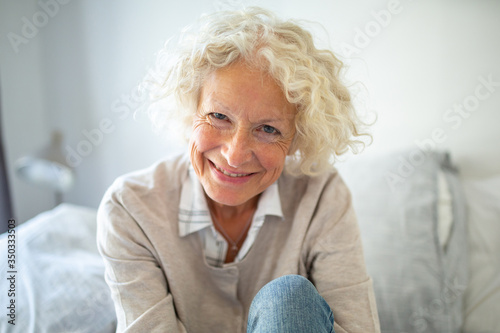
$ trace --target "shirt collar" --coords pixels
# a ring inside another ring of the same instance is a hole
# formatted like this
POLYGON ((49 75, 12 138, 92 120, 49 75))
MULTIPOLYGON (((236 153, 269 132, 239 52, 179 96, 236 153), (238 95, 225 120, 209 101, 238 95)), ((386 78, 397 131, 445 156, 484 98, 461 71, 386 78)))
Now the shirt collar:
MULTIPOLYGON (((188 172, 188 175, 183 182, 182 187, 179 208, 178 220, 179 226, 179 236, 183 237, 212 225, 212 221, 202 186, 191 165, 188 172)), ((258 206, 255 214, 253 220, 254 225, 261 226, 264 222, 266 215, 271 215, 279 217, 283 220, 283 216, 277 182, 275 182, 266 189, 259 198, 258 206)))

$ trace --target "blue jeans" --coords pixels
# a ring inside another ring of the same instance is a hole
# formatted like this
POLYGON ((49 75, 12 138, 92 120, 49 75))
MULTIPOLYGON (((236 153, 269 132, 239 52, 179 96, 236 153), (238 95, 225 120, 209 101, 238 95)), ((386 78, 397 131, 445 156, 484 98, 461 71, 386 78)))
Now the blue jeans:
POLYGON ((298 275, 286 275, 272 281, 265 285, 257 294, 253 300, 250 308, 247 329, 247 333, 305 333, 309 332, 320 333, 334 333, 333 325, 334 321, 332 311, 329 306, 310 281, 303 277, 298 275))

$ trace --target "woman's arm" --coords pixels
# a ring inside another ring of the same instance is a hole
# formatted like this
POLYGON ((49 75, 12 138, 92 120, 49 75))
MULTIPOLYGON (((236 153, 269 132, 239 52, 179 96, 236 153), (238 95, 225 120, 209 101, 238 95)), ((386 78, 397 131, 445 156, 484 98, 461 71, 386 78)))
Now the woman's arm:
POLYGON ((124 206, 116 192, 108 191, 101 204, 98 214, 98 227, 97 240, 99 250, 104 260, 106 269, 105 275, 106 281, 111 290, 117 316, 118 324, 117 332, 186 332, 182 323, 177 319, 172 296, 169 292, 168 285, 163 271, 154 256, 155 251, 141 228, 124 206))
POLYGON ((308 261, 308 270, 310 279, 331 307, 334 314, 335 324, 334 328, 336 333, 348 332, 350 333, 361 332, 365 333, 380 332, 378 316, 372 283, 366 271, 359 229, 354 211, 352 206, 350 193, 339 176, 337 174, 326 186, 317 207, 317 213, 312 221, 313 235, 310 240, 311 246, 308 261))

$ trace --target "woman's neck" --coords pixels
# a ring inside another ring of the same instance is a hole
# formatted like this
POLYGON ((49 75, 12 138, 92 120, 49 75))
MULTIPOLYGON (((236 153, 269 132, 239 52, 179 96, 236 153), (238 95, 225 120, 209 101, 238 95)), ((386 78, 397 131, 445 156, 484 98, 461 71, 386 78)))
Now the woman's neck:
POLYGON ((244 203, 240 205, 236 206, 230 206, 221 204, 216 202, 210 198, 205 194, 207 200, 208 206, 211 211, 219 221, 223 223, 225 222, 239 220, 253 214, 257 208, 258 200, 261 195, 258 195, 244 203))
POLYGON ((216 202, 206 196, 208 205, 214 220, 214 226, 223 236, 228 241, 229 247, 225 259, 225 263, 233 262, 247 235, 252 218, 256 210, 259 196, 253 198, 242 205, 232 206, 223 205, 216 202))

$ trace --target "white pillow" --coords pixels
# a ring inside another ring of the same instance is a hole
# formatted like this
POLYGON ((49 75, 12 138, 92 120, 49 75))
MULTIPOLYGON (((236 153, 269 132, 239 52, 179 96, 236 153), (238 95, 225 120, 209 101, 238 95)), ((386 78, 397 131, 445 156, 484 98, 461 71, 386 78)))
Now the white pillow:
POLYGON ((468 226, 469 266, 469 283, 465 296, 465 320, 464 331, 485 333, 500 332, 500 176, 477 180, 463 180, 464 191, 467 201, 469 217, 468 226))
POLYGON ((368 272, 373 279, 381 328, 383 333, 419 332, 434 333, 460 333, 463 325, 463 295, 467 285, 466 217, 464 200, 456 170, 446 153, 432 152, 418 154, 411 150, 371 156, 359 156, 338 166, 340 173, 351 190, 355 209, 360 227, 368 272))
POLYGON ((437 225, 439 241, 441 247, 445 252, 447 247, 450 236, 452 230, 453 222, 453 203, 452 194, 446 178, 446 174, 442 170, 438 170, 438 209, 437 214, 438 218, 437 225))

